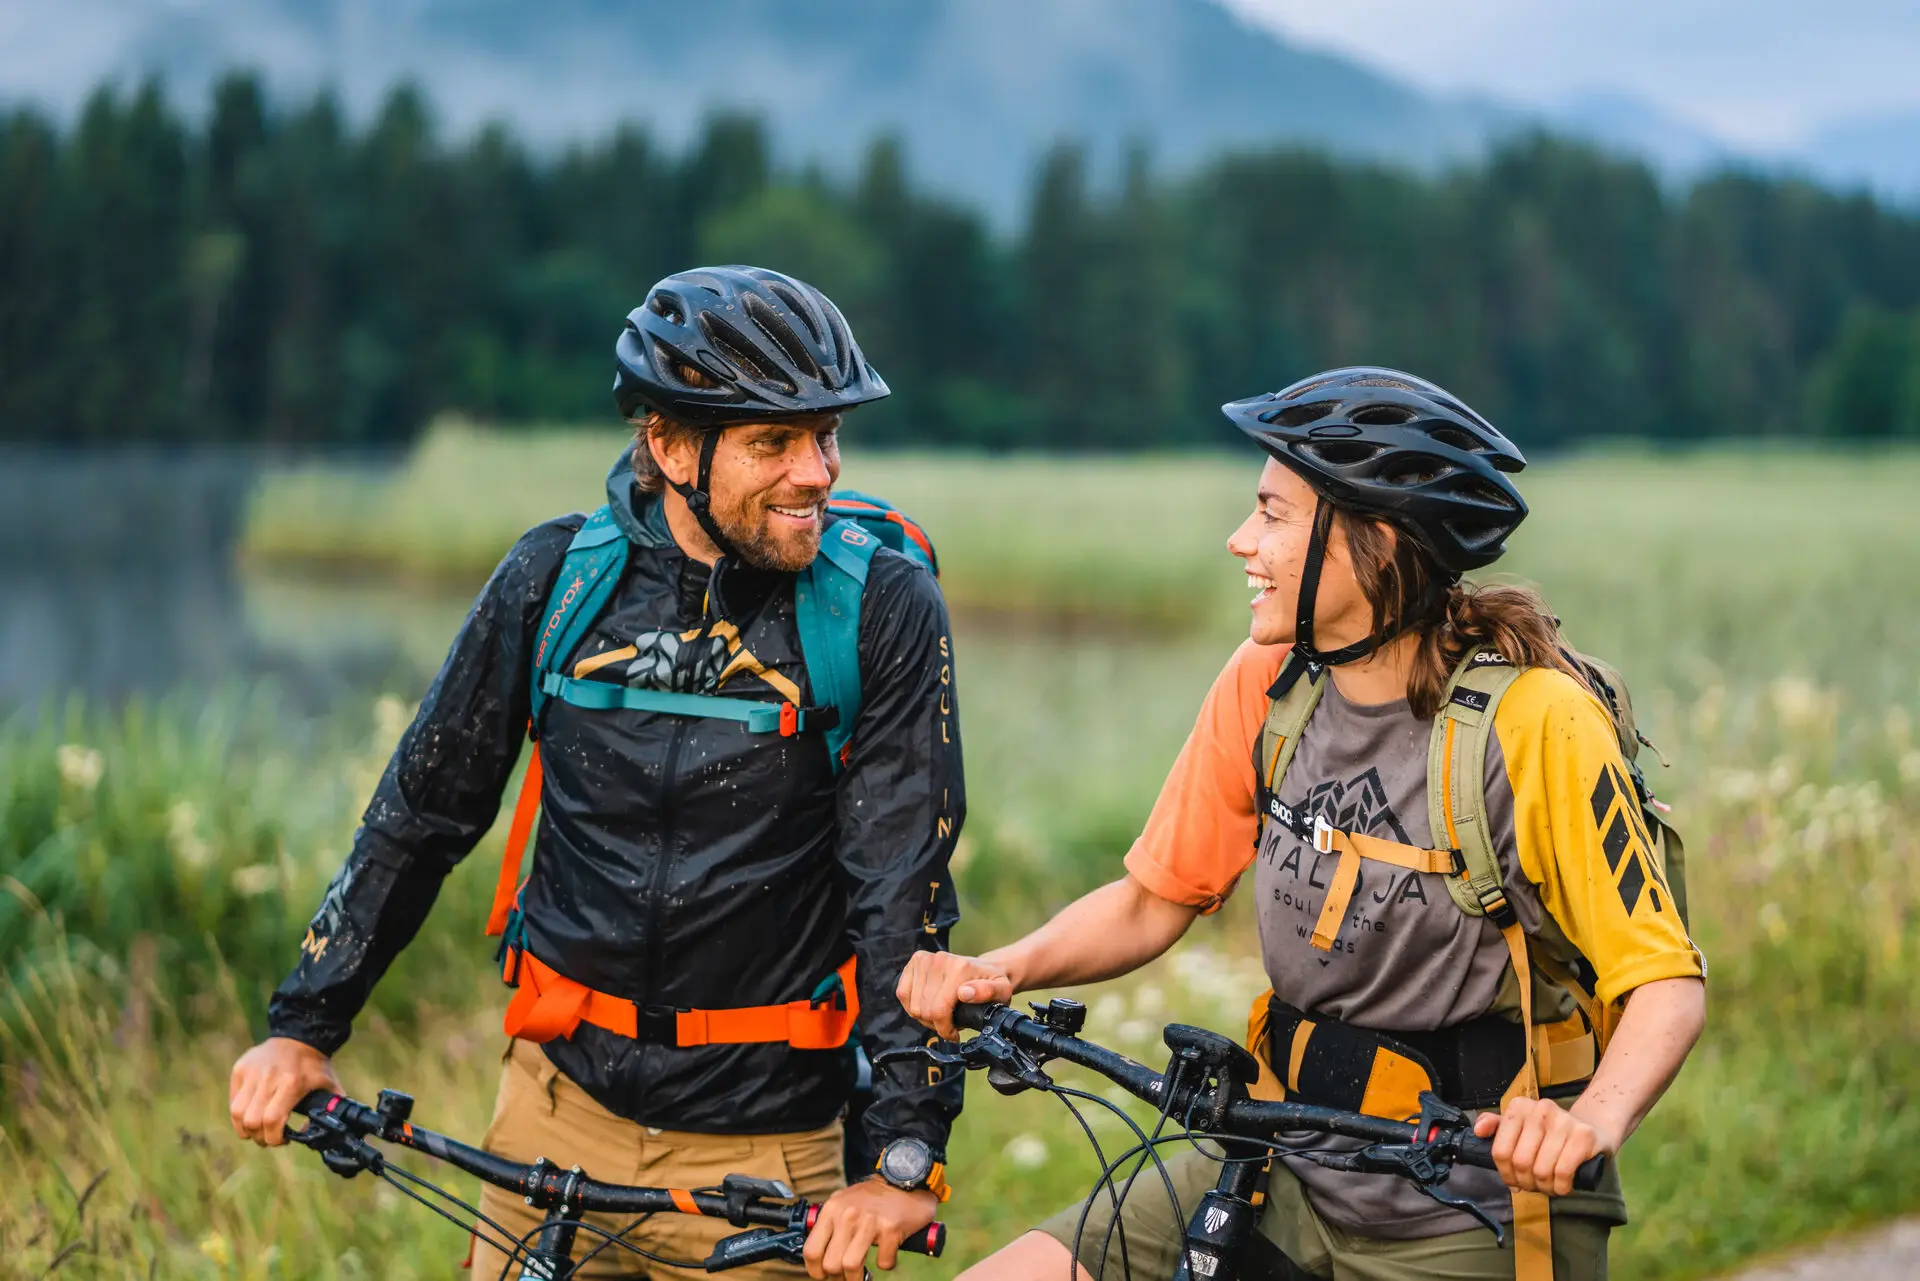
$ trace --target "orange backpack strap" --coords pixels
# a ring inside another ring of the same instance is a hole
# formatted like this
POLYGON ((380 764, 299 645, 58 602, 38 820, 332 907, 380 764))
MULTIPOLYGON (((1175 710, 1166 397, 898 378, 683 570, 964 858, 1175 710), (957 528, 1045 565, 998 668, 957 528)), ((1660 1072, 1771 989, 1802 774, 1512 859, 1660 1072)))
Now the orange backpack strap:
POLYGON ((543 783, 543 769, 538 744, 534 742, 510 826, 486 930, 487 936, 500 936, 505 932, 517 892, 522 861, 540 805, 543 783))

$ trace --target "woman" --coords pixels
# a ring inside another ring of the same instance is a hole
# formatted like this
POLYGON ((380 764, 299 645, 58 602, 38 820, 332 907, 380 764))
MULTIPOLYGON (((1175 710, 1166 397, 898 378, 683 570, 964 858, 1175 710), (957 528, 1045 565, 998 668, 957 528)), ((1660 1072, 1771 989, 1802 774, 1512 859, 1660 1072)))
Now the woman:
MULTIPOLYGON (((1398 1179, 1334 1172, 1297 1157, 1275 1162, 1260 1228, 1280 1270, 1340 1280, 1427 1277, 1603 1278, 1609 1230, 1626 1219, 1618 1184, 1571 1196, 1573 1171, 1593 1154, 1617 1152, 1675 1075, 1704 1023, 1703 961, 1689 939, 1629 783, 1612 719, 1573 665, 1547 605, 1530 589, 1463 585, 1461 574, 1492 563, 1527 510, 1510 478, 1525 462, 1506 437, 1437 386, 1394 370, 1336 369, 1224 411, 1268 453, 1253 512, 1228 541, 1255 588, 1250 635, 1215 682, 1120 879, 1085 896, 1025 939, 978 957, 921 952, 903 972, 897 991, 909 1013, 949 1037, 953 1005, 1118 977, 1160 956, 1253 865, 1261 943, 1274 994, 1257 1010, 1252 1047, 1292 1098, 1404 1116, 1415 1090, 1374 1090, 1409 1078, 1480 1114, 1475 1132, 1492 1138, 1498 1173, 1458 1169, 1449 1185, 1516 1225, 1514 1250, 1398 1179), (1427 783, 1449 769, 1434 730, 1471 732, 1485 710, 1482 790, 1427 783), (1487 669, 1500 669, 1495 695, 1476 692, 1487 669)), ((967 1279, 1066 1276, 1081 1208, 1073 1207, 974 1267, 967 1279)), ((1143 1180, 1121 1215, 1133 1277, 1170 1277, 1180 1243, 1156 1179, 1143 1180)), ((1088 1214, 1075 1276, 1120 1276, 1119 1249, 1102 1262, 1110 1202, 1099 1197, 1088 1214)), ((1169 1162, 1187 1208, 1217 1175, 1213 1162, 1192 1153, 1169 1162)), ((1348 1141, 1288 1136, 1296 1146, 1348 1141)))

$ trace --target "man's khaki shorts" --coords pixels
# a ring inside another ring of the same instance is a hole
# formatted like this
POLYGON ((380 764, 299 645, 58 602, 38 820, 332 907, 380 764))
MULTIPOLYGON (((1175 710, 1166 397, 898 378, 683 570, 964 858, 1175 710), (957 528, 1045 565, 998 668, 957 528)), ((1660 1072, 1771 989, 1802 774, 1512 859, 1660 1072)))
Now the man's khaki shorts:
MULTIPOLYGON (((522 1163, 543 1156, 565 1168, 578 1163, 589 1177, 610 1183, 685 1188, 716 1186, 727 1173, 782 1180, 808 1200, 819 1201, 845 1185, 841 1123, 806 1133, 737 1136, 680 1132, 642 1126, 611 1114, 555 1068, 537 1044, 516 1040, 509 1046, 493 1119, 482 1145, 488 1151, 522 1163)), ((740 1231, 722 1220, 682 1214, 657 1214, 626 1233, 625 1239, 658 1256, 696 1263, 693 1273, 652 1264, 613 1245, 593 1256, 577 1275, 583 1278, 691 1276, 720 1237, 740 1231)), ((515 1194, 488 1186, 482 1192, 479 1209, 515 1237, 533 1230, 543 1217, 515 1194)), ((474 1281, 494 1281, 502 1275, 506 1256, 476 1239, 470 1273, 474 1281)), ((804 1268, 782 1263, 735 1269, 725 1275, 743 1279, 805 1277, 804 1268)), ((583 1219, 611 1233, 622 1233, 634 1220, 629 1216, 587 1215, 583 1219)), ((582 1230, 572 1255, 578 1261, 604 1238, 582 1230)), ((517 1264, 507 1276, 520 1277, 517 1264)))
MULTIPOLYGON (((1326 1222, 1312 1208, 1298 1179, 1276 1163, 1253 1247, 1256 1257, 1243 1266, 1243 1278, 1282 1281, 1310 1277, 1340 1281, 1413 1281, 1417 1278, 1446 1278, 1450 1281, 1513 1281, 1513 1255, 1483 1229, 1409 1240, 1364 1237, 1326 1222)), ((1182 1245, 1182 1227, 1175 1226, 1161 1181, 1150 1167, 1143 1172, 1120 1211, 1129 1267, 1123 1269, 1119 1233, 1107 1248, 1104 1273, 1100 1261, 1111 1215, 1111 1202, 1104 1192, 1087 1215, 1077 1257, 1089 1274, 1106 1281, 1160 1281, 1172 1276, 1182 1245)), ((1556 1200, 1551 1214, 1555 1281, 1605 1281, 1607 1241, 1611 1227, 1624 1220, 1624 1207, 1614 1183, 1607 1190, 1556 1200), (1597 1213, 1571 1213, 1575 1207, 1597 1213)), ((1218 1162, 1188 1150, 1165 1161, 1181 1204, 1190 1214, 1221 1172, 1218 1162)), ((1073 1250, 1084 1201, 1046 1220, 1038 1229, 1073 1250)))

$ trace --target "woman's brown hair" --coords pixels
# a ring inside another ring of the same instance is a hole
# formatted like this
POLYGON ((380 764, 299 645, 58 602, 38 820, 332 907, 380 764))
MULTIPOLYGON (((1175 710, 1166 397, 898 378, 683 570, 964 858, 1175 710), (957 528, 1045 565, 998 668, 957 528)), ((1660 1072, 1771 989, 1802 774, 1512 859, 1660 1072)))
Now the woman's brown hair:
POLYGON ((1432 557, 1403 532, 1396 537, 1377 519, 1322 504, 1319 519, 1336 518, 1346 541, 1357 584, 1372 607, 1374 634, 1410 627, 1419 638, 1408 685, 1409 710, 1424 720, 1438 715, 1446 687, 1458 665, 1472 652, 1492 648, 1518 667, 1550 667, 1578 677, 1567 656, 1557 622, 1540 593, 1530 586, 1447 583, 1432 557), (1435 600, 1430 613, 1421 606, 1435 600), (1418 609, 1425 617, 1410 617, 1418 609))

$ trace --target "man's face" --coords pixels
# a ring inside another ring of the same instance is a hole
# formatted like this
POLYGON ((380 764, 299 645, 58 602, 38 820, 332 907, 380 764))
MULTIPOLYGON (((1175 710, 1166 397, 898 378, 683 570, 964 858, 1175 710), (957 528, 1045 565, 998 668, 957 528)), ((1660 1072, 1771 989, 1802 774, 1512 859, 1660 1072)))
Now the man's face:
POLYGON ((817 556, 825 522, 825 504, 841 470, 837 441, 838 415, 822 415, 771 423, 735 425, 725 429, 715 451, 709 489, 712 516, 746 561, 760 567, 795 572, 805 569, 817 556))

